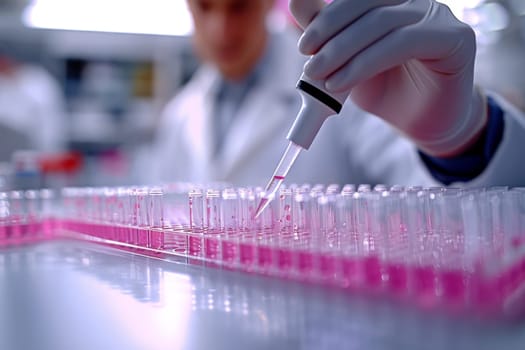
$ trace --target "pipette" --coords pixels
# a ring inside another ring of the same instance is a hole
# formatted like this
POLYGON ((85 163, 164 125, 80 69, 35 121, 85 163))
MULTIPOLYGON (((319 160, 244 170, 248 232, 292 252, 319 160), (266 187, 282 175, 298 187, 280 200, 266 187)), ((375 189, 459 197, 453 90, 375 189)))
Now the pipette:
POLYGON ((323 91, 324 82, 320 81, 315 81, 309 78, 303 73, 298 82, 297 87, 302 99, 302 106, 287 136, 289 143, 265 190, 264 194, 260 201, 254 216, 256 218, 264 211, 273 199, 280 186, 285 179, 294 163, 303 149, 308 150, 325 120, 330 116, 339 113, 342 107, 342 103, 348 95, 348 92, 341 93, 330 95, 323 91))

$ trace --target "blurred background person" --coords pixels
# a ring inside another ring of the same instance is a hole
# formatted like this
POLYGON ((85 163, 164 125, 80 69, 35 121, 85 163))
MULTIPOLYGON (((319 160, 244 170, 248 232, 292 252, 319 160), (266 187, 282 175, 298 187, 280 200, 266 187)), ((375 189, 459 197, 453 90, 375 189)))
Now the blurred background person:
POLYGON ((1 156, 0 161, 9 161, 12 153, 17 150, 24 149, 42 152, 54 152, 64 148, 66 139, 65 131, 65 102, 60 84, 46 69, 33 63, 25 63, 18 55, 18 42, 0 38, 0 142, 1 156))

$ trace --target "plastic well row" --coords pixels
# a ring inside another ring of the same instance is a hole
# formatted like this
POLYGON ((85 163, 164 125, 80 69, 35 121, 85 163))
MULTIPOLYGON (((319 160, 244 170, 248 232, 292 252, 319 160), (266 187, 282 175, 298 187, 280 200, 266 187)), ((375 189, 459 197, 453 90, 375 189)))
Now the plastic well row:
POLYGON ((169 190, 157 187, 128 189, 124 192, 106 189, 103 195, 90 193, 65 195, 64 200, 80 201, 72 220, 65 220, 65 227, 70 230, 187 257, 195 261, 228 268, 339 286, 415 300, 418 304, 428 307, 444 304, 458 309, 499 310, 513 298, 525 281, 525 191, 521 189, 493 188, 470 190, 439 188, 360 186, 302 186, 283 188, 267 210, 256 220, 252 217, 263 192, 248 188, 192 188, 187 192, 169 190))
POLYGON ((18 228, 34 223, 54 222, 58 229, 54 233, 77 233, 107 242, 182 256, 195 263, 343 287, 362 292, 384 295, 409 301, 428 308, 445 306, 450 309, 486 314, 505 313, 517 310, 524 305, 519 293, 525 285, 525 189, 501 187, 474 189, 368 186, 326 186, 294 185, 282 188, 267 210, 257 219, 253 219, 254 211, 264 194, 260 189, 197 186, 190 184, 173 184, 160 187, 64 188, 54 212, 49 210, 50 192, 34 191, 0 194, 1 239, 25 236, 18 228))

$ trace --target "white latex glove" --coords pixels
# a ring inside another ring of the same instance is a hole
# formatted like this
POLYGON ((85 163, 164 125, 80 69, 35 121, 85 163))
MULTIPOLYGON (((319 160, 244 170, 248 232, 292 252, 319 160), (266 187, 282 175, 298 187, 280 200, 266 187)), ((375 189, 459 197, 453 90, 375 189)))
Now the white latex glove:
POLYGON ((422 151, 435 156, 450 156, 459 153, 474 142, 487 123, 485 98, 473 85, 473 73, 476 48, 475 35, 471 28, 454 17, 448 7, 434 0, 336 0, 325 6, 321 0, 290 0, 290 9, 295 18, 305 30, 299 41, 299 49, 303 54, 312 56, 305 66, 305 74, 315 80, 324 80, 326 92, 340 93, 347 91, 351 100, 361 108, 384 119, 413 141, 422 151))

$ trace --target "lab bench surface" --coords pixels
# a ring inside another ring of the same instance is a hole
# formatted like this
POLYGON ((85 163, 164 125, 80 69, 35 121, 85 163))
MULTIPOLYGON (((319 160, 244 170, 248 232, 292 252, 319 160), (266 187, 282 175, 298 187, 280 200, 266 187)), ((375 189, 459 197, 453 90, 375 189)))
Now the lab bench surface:
POLYGON ((43 350, 84 349, 336 349, 525 349, 525 322, 502 323, 481 321, 425 312, 382 299, 352 295, 342 290, 235 272, 148 257, 93 243, 70 240, 56 240, 31 245, 0 248, 0 349, 39 349, 43 350))

